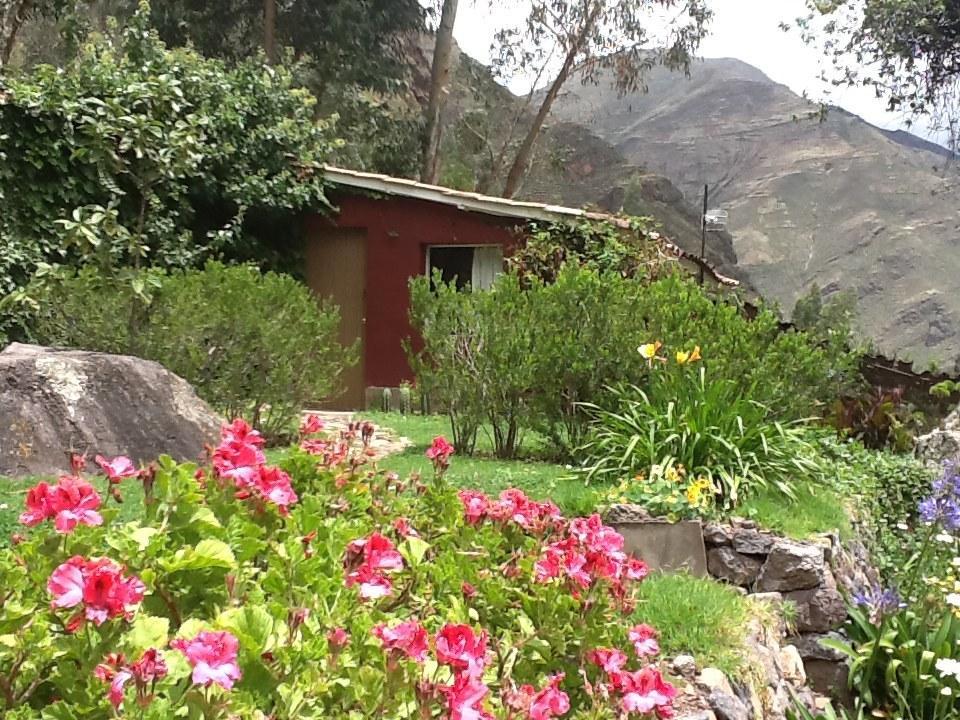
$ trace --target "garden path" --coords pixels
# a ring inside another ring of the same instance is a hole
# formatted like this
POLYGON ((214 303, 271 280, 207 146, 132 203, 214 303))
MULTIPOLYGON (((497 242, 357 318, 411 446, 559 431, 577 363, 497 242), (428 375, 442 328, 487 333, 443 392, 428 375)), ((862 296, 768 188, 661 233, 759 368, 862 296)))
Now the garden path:
MULTIPOLYGON (((375 432, 369 448, 372 452, 371 459, 378 460, 391 455, 400 453, 414 444, 411 439, 400 435, 392 429, 375 423, 375 432)), ((324 423, 326 430, 333 435, 337 435, 348 430, 350 423, 365 420, 361 413, 337 411, 312 411, 304 413, 304 418, 308 415, 314 415, 320 418, 324 423)))

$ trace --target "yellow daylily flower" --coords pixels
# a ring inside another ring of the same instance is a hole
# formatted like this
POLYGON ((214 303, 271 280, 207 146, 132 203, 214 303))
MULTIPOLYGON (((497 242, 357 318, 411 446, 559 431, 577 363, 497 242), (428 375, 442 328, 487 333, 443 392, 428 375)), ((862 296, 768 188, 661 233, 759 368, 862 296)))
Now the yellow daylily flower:
POLYGON ((676 351, 676 362, 681 365, 694 362, 701 360, 700 346, 696 346, 691 352, 681 351, 676 351))
POLYGON ((690 354, 689 362, 695 362, 701 360, 701 354, 699 345, 698 344, 690 354))
POLYGON ((639 346, 637 349, 643 358, 649 361, 655 358, 658 350, 662 347, 662 343, 659 341, 652 343, 647 343, 639 346))

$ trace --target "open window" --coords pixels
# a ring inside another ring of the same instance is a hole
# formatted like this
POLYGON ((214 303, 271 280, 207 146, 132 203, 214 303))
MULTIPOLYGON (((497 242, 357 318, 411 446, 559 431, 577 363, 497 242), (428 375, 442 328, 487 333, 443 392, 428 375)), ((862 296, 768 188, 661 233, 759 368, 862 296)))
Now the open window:
POLYGON ((428 246, 427 251, 427 273, 432 278, 435 271, 439 270, 445 283, 455 282, 458 289, 463 289, 468 285, 475 289, 488 289, 503 269, 503 258, 502 249, 499 245, 477 246, 458 245, 456 246, 428 246))

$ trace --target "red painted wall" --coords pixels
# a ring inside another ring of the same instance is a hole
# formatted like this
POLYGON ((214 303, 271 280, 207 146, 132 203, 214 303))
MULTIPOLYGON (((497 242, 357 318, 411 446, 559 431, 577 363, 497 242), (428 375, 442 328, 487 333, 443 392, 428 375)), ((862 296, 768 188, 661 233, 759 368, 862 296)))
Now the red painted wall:
MULTIPOLYGON (((515 242, 515 228, 522 223, 514 219, 488 216, 426 201, 394 197, 374 198, 333 193, 331 199, 340 212, 331 219, 340 228, 361 228, 366 230, 367 244, 365 358, 365 381, 367 386, 394 387, 413 378, 402 347, 402 340, 414 334, 408 320, 409 305, 408 279, 424 273, 428 245, 467 245, 500 244, 506 256, 515 242)), ((316 215, 308 220, 308 236, 314 243, 330 219, 316 215)))

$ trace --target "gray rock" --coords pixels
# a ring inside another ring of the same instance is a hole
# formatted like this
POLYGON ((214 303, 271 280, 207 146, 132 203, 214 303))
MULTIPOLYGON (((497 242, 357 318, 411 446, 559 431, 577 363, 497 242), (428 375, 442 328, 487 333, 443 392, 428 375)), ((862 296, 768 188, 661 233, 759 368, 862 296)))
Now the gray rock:
POLYGON ((793 645, 788 644, 781 647, 779 655, 779 665, 785 679, 796 685, 804 685, 806 682, 806 673, 802 658, 797 648, 793 645))
POLYGON ((825 570, 823 547, 782 539, 776 542, 761 570, 757 583, 757 589, 761 591, 770 591, 787 592, 815 588, 823 581, 825 570))
POLYGON ((705 544, 713 546, 728 545, 732 542, 732 536, 731 529, 727 526, 721 525, 717 523, 706 523, 703 528, 703 536, 705 544))
POLYGON ((707 698, 708 702, 718 720, 752 720, 751 715, 747 708, 741 700, 734 695, 717 690, 712 690, 707 698))
POLYGON ((607 511, 605 515, 606 522, 610 524, 641 522, 651 519, 649 511, 644 507, 637 504, 624 503, 612 505, 607 511))
POLYGON ((960 459, 960 426, 952 420, 957 413, 956 409, 944 422, 943 426, 935 429, 929 433, 916 438, 915 445, 916 456, 930 466, 938 466, 946 460, 955 460, 960 459))
POLYGON ((740 586, 752 585, 759 575, 762 564, 759 560, 738 553, 729 546, 712 547, 707 553, 707 565, 709 574, 713 577, 740 586))
POLYGON ((696 680, 696 684, 710 693, 716 691, 722 694, 733 695, 733 689, 727 677, 723 672, 716 668, 711 667, 707 667, 702 669, 696 680))
POLYGON ((136 462, 148 462, 166 453, 179 460, 198 460, 204 453, 204 444, 215 440, 221 420, 198 398, 189 384, 157 363, 133 357, 41 347, 14 343, 0 353, 0 476, 42 476, 58 474, 69 469, 68 453, 126 455, 136 462))
POLYGON ((820 640, 829 639, 842 641, 843 638, 838 632, 820 633, 811 633, 795 636, 788 639, 791 644, 795 647, 804 661, 815 660, 820 660, 834 662, 843 662, 846 656, 841 652, 822 645, 820 640))
POLYGON ((695 710, 690 712, 676 715, 673 716, 674 720, 717 720, 716 715, 710 710, 695 710))
POLYGON ((772 549, 776 541, 774 536, 754 530, 747 530, 746 529, 735 532, 732 539, 732 543, 735 550, 740 553, 750 555, 767 555, 772 549))
POLYGON ((794 602, 797 609, 797 614, 795 626, 797 631, 801 633, 824 633, 839 627, 844 623, 847 617, 846 605, 829 570, 826 569, 822 586, 809 590, 796 591, 784 594, 785 600, 794 602))
POLYGON ((671 663, 671 672, 677 676, 687 679, 693 679, 697 673, 697 664, 695 658, 690 655, 683 654, 675 657, 671 663))

